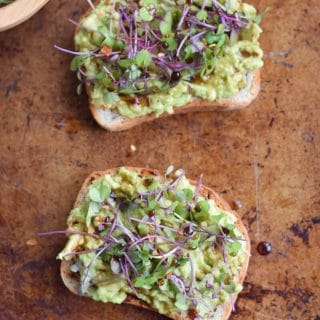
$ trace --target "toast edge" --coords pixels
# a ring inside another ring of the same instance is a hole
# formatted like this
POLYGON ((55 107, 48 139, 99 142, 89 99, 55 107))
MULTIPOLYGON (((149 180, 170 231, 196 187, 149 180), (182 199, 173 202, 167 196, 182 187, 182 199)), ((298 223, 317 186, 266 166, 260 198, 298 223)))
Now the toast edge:
MULTIPOLYGON (((181 107, 174 107, 173 113, 164 113, 157 117, 156 115, 150 114, 133 118, 124 118, 119 115, 119 119, 115 121, 110 120, 112 112, 107 106, 102 106, 98 108, 89 103, 89 107, 92 114, 97 123, 103 128, 110 131, 120 131, 127 130, 140 124, 147 122, 177 114, 183 114, 191 112, 212 111, 228 111, 241 109, 246 107, 252 103, 258 95, 260 90, 260 70, 252 71, 252 78, 251 85, 248 89, 245 98, 237 100, 236 97, 219 101, 209 101, 196 99, 181 107)), ((88 96, 90 96, 91 87, 87 86, 86 89, 88 96)))

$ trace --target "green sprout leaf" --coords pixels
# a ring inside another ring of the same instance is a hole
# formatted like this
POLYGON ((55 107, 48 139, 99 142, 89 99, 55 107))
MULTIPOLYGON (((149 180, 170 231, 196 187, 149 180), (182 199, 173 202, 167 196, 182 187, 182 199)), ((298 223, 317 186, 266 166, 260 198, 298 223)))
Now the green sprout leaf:
POLYGON ((141 74, 141 69, 140 71, 136 65, 132 65, 130 69, 127 69, 125 74, 127 79, 130 81, 133 81, 139 78, 141 74))
POLYGON ((153 273, 153 275, 148 277, 144 277, 142 276, 135 278, 134 282, 134 286, 138 288, 142 288, 145 286, 149 287, 156 283, 158 280, 163 278, 167 272, 168 272, 169 268, 165 268, 163 269, 153 273))
POLYGON ((80 95, 82 94, 83 90, 83 85, 81 82, 77 87, 77 94, 80 95))
POLYGON ((128 68, 133 64, 133 60, 131 59, 121 59, 123 60, 119 60, 118 63, 119 66, 124 68, 128 68))
POLYGON ((98 203, 96 202, 90 202, 88 209, 87 215, 86 218, 86 223, 87 227, 90 227, 91 225, 91 220, 93 216, 99 212, 100 208, 98 203))
POLYGON ((142 0, 140 1, 143 6, 147 6, 152 5, 156 6, 157 4, 157 0, 142 0))
POLYGON ((177 49, 177 43, 174 37, 168 37, 170 38, 166 38, 165 41, 166 42, 168 46, 167 50, 169 51, 173 51, 177 49))
POLYGON ((92 201, 99 202, 101 201, 100 191, 96 188, 90 188, 89 192, 89 196, 92 201))
POLYGON ((189 248, 194 249, 198 248, 202 239, 201 234, 199 233, 195 233, 192 237, 192 239, 188 240, 187 245, 188 243, 189 248))
POLYGON ((138 253, 138 257, 143 261, 146 261, 150 259, 149 252, 145 250, 143 251, 138 253))
POLYGON ((209 45, 215 43, 216 43, 221 39, 223 35, 216 35, 215 32, 210 32, 212 31, 205 33, 205 38, 207 42, 209 45))
POLYGON ((103 100, 106 105, 111 106, 116 103, 120 101, 120 99, 119 95, 115 92, 106 92, 103 97, 103 100))
POLYGON ((181 202, 186 200, 186 196, 184 192, 181 190, 175 190, 171 192, 175 195, 175 199, 178 201, 182 201, 181 202))
POLYGON ((139 11, 139 16, 142 21, 144 21, 149 22, 153 20, 153 15, 146 9, 148 8, 142 7, 139 11))
POLYGON ((194 195, 192 190, 190 189, 183 189, 183 191, 185 195, 186 200, 192 200, 193 196, 194 195))
POLYGON ((97 202, 101 202, 108 198, 110 194, 111 190, 109 186, 110 185, 107 185, 104 179, 104 177, 103 177, 93 182, 89 189, 88 195, 91 200, 97 202))
POLYGON ((165 175, 169 175, 173 172, 174 168, 173 164, 172 166, 171 164, 166 170, 166 171, 165 175))
POLYGON ((179 257, 177 260, 177 264, 180 266, 184 266, 189 260, 188 258, 183 257, 179 257))
POLYGON ((146 50, 141 50, 135 57, 135 64, 141 68, 146 68, 151 64, 152 60, 151 54, 146 50))
POLYGON ((265 10, 254 18, 253 21, 254 22, 258 25, 260 24, 265 14, 269 12, 270 8, 266 8, 265 10))
POLYGON ((185 206, 183 204, 179 203, 178 204, 175 208, 175 212, 180 216, 185 219, 188 217, 188 212, 186 210, 185 206))
POLYGON ((240 250, 242 246, 240 242, 238 241, 233 241, 232 243, 227 245, 227 248, 228 254, 233 254, 237 255, 240 250))
POLYGON ((118 257, 123 255, 125 251, 122 244, 120 243, 113 243, 111 246, 111 256, 115 256, 118 257))
POLYGON ((172 15, 171 11, 169 11, 165 14, 164 19, 164 20, 160 22, 160 30, 163 36, 165 36, 170 33, 171 33, 172 29, 172 21, 173 23, 172 15))
POLYGON ((207 11, 201 10, 202 11, 198 11, 196 15, 197 19, 199 19, 201 21, 205 20, 207 17, 207 11))
POLYGON ((159 204, 158 205, 158 201, 154 200, 151 200, 147 208, 147 210, 154 210, 159 204))
POLYGON ((210 221, 215 222, 213 223, 218 223, 224 216, 221 212, 219 215, 210 215, 210 221))
POLYGON ((221 35, 224 34, 225 28, 226 27, 222 24, 220 24, 219 23, 218 28, 216 32, 217 35, 221 35))
POLYGON ((77 71, 86 61, 89 57, 88 55, 78 55, 73 58, 70 65, 70 70, 73 71, 77 71))
POLYGON ((210 205, 208 201, 203 200, 198 202, 195 208, 194 219, 198 222, 200 222, 206 220, 208 217, 208 213, 210 209, 210 205))
POLYGON ((154 181, 148 186, 148 190, 156 190, 158 186, 158 182, 156 180, 152 180, 154 181))
POLYGON ((143 288, 145 286, 150 286, 157 282, 158 280, 158 278, 154 276, 150 276, 152 277, 137 277, 134 282, 134 286, 137 288, 143 288))

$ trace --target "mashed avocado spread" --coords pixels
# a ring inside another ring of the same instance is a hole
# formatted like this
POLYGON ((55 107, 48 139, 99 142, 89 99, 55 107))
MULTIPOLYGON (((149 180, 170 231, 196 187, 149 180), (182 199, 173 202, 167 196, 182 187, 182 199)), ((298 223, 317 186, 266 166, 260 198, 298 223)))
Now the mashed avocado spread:
POLYGON ((263 64, 262 58, 263 54, 258 41, 261 31, 259 24, 261 18, 254 7, 239 0, 144 0, 136 1, 114 0, 107 1, 101 0, 89 14, 81 19, 75 37, 76 55, 71 64, 71 69, 78 72, 79 79, 90 87, 90 101, 95 107, 107 106, 123 116, 130 118, 151 113, 159 115, 165 112, 173 112, 173 108, 181 106, 195 99, 213 101, 234 96, 247 85, 248 73, 261 68, 263 64))
POLYGON ((120 304, 125 300, 128 294, 137 296, 160 313, 173 317, 178 314, 199 319, 211 319, 218 306, 232 302, 233 296, 243 289, 237 279, 246 254, 245 241, 242 234, 235 224, 236 217, 220 208, 213 200, 201 195, 201 178, 196 186, 191 184, 182 170, 174 171, 170 166, 163 178, 152 175, 143 176, 134 171, 122 167, 114 174, 104 175, 92 182, 81 201, 71 212, 67 220, 68 228, 66 232, 69 238, 64 250, 58 255, 59 259, 70 261, 70 270, 79 276, 81 285, 79 294, 89 296, 95 300, 120 304))

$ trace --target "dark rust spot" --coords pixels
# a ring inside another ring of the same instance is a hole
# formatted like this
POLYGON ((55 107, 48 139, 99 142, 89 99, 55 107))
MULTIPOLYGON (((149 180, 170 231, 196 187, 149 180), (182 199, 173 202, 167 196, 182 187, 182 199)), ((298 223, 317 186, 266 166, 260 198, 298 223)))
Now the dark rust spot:
POLYGON ((266 289, 259 285, 251 283, 245 282, 244 287, 244 291, 240 295, 242 298, 256 301, 257 303, 261 303, 264 297, 270 295, 274 295, 281 298, 285 299, 294 299, 297 303, 304 304, 302 305, 309 303, 314 297, 314 293, 308 290, 294 287, 294 288, 284 290, 280 289, 266 289))
POLYGON ((64 307, 57 307, 50 304, 44 300, 42 299, 38 299, 34 301, 35 305, 40 307, 51 311, 55 314, 59 316, 62 316, 66 314, 69 310, 64 307))
POLYGON ((310 232, 315 224, 320 224, 320 216, 318 216, 311 218, 302 220, 298 223, 293 224, 289 229, 294 235, 302 239, 303 243, 307 245, 309 244, 309 238, 310 232))
MULTIPOLYGON (((275 119, 276 118, 272 117, 269 123, 269 127, 271 128, 273 126, 275 119)), ((276 101, 276 98, 275 99, 276 101)))
POLYGON ((265 155, 265 159, 266 159, 270 156, 271 152, 271 148, 269 146, 267 149, 267 154, 265 155))
POLYGON ((249 225, 250 228, 251 226, 255 221, 256 223, 257 216, 256 218, 257 212, 257 211, 255 207, 254 207, 249 211, 245 212, 245 213, 242 218, 242 219, 247 222, 247 225, 249 225))

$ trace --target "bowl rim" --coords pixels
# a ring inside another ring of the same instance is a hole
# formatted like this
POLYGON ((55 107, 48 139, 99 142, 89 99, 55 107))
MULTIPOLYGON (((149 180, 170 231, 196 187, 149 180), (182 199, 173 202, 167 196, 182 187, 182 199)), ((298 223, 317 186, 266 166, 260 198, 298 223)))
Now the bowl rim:
POLYGON ((31 17, 45 5, 50 0, 14 0, 13 2, 0 8, 0 32, 10 29, 22 23, 31 17))

